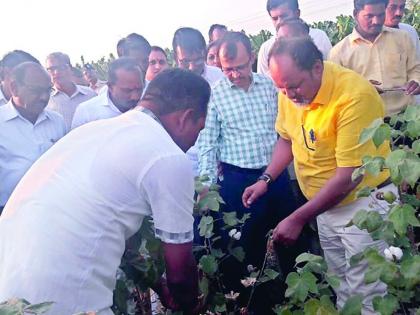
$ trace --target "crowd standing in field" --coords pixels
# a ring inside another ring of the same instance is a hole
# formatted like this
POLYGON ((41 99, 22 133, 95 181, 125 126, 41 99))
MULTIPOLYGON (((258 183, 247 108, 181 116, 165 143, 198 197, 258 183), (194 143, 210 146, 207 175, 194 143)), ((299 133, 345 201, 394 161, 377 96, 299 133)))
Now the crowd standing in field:
MULTIPOLYGON (((224 202, 221 212, 251 213, 239 241, 246 253, 244 262, 225 260, 221 266, 227 291, 241 292, 240 280, 246 276, 248 265, 261 265, 266 251, 266 234, 274 228, 273 239, 282 270, 286 273, 292 269, 298 253, 310 250, 307 229, 309 223, 317 222, 320 244, 329 269, 340 278, 341 284, 335 293, 338 307, 342 307, 347 298, 356 294, 363 295, 363 314, 374 314, 372 296, 386 294, 386 287, 377 281, 368 285, 362 280, 367 264, 350 267, 349 258, 368 247, 385 248, 385 242, 372 240, 368 233, 354 226, 346 227, 356 211, 369 205, 369 198, 356 198, 355 191, 361 185, 377 187, 378 191, 397 191, 385 169, 376 177, 365 175, 352 181, 352 172, 360 166, 365 155, 386 157, 390 150, 386 143, 377 148, 371 143, 359 144, 360 133, 375 120, 398 113, 418 101, 420 76, 419 39, 414 28, 401 22, 406 0, 354 0, 355 29, 333 48, 324 31, 308 27, 301 19, 297 0, 268 0, 266 8, 277 34, 262 45, 259 52, 253 52, 248 36, 219 24, 210 26, 208 47, 203 35, 195 28, 183 27, 174 32, 172 45, 176 67, 171 69, 165 49, 151 45, 143 36, 133 33, 117 42, 118 58, 109 65, 107 82, 101 81, 91 64, 83 65, 83 76, 75 72, 69 57, 63 51, 49 54, 43 66, 27 52, 16 50, 5 55, 1 61, 0 116, 0 302, 16 296, 35 302, 55 301, 49 314, 69 314, 90 310, 111 315, 112 295, 116 281, 115 275, 125 248, 125 241, 138 230, 147 215, 153 218, 156 236, 162 241, 167 274, 154 288, 166 307, 189 314, 199 314, 197 266, 192 253, 192 242, 199 242, 193 216, 195 175, 208 175, 208 185, 218 183, 224 202), (257 54, 257 73, 251 72, 257 54)), ((281 301, 285 289, 262 286, 257 290, 251 309, 256 314, 270 314, 272 305, 281 301)), ((230 239, 226 231, 218 230, 221 248, 227 248, 230 239)), ((373 210, 386 217, 381 204, 373 210)))

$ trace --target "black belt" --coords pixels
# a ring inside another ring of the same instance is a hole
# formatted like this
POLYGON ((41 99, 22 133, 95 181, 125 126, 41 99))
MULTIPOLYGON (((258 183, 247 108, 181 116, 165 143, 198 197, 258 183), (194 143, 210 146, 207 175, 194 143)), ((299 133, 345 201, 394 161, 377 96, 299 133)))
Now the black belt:
POLYGON ((392 182, 391 178, 389 178, 387 179, 376 187, 378 188, 376 189, 380 189, 385 187, 389 185, 390 184, 392 184, 392 182))
POLYGON ((266 167, 261 168, 257 169, 242 168, 234 165, 222 162, 220 164, 222 168, 222 170, 232 171, 234 172, 246 174, 261 174, 265 171, 266 167))

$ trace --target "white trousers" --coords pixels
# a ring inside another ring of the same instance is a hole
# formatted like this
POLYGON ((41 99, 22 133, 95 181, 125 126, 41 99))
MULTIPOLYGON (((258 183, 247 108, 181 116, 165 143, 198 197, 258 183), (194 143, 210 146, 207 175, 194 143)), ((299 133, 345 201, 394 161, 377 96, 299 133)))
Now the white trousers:
MULTIPOLYGON (((369 234, 366 230, 361 230, 354 226, 346 227, 357 211, 364 209, 368 211, 377 211, 384 217, 388 214, 389 206, 386 201, 376 200, 377 204, 369 197, 364 198, 360 198, 348 205, 335 207, 325 212, 317 217, 318 230, 321 246, 324 252, 324 256, 330 272, 339 277, 341 281, 340 287, 336 289, 337 301, 337 307, 341 308, 349 297, 360 294, 364 297, 362 313, 364 315, 378 314, 373 311, 372 300, 375 296, 386 294, 386 285, 381 282, 372 283, 368 285, 364 283, 364 274, 368 267, 367 262, 363 261, 354 267, 350 267, 350 257, 361 252, 368 247, 376 247, 381 255, 388 246, 385 241, 373 241, 369 234)), ((397 195, 397 188, 392 184, 376 191, 392 191, 397 195)))

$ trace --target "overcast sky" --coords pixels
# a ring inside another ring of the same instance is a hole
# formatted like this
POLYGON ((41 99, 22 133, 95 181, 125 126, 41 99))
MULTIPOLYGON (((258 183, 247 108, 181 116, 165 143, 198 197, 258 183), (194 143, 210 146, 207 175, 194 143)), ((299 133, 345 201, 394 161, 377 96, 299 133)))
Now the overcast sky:
MULTIPOLYGON (((184 26, 194 27, 202 31, 206 39, 209 26, 214 23, 226 24, 230 29, 239 30, 243 29, 249 34, 256 34, 262 29, 272 30, 271 22, 265 8, 266 0, 117 0, 68 0, 0 0, 1 15, 0 44, 0 57, 12 49, 22 49, 31 53, 43 63, 46 55, 54 51, 61 51, 70 55, 73 63, 80 62, 80 56, 84 55, 86 61, 95 60, 110 53, 114 53, 117 41, 133 31, 145 36, 152 45, 170 47, 173 34, 177 28, 184 26)), ((351 14, 353 0, 331 0, 327 1, 311 0, 300 0, 301 17, 308 22, 319 21, 329 19, 333 21, 338 14, 351 14)))

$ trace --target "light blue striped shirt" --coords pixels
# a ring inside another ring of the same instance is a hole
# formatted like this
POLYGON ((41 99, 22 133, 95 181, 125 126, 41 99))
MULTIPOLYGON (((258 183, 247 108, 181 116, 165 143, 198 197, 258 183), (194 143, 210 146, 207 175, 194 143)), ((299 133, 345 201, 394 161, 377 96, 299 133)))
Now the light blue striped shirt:
POLYGON ((277 137, 275 129, 275 124, 277 113, 277 90, 270 79, 262 75, 253 73, 251 85, 247 91, 235 86, 226 77, 219 81, 213 89, 206 120, 205 127, 201 133, 198 141, 199 149, 199 161, 200 175, 208 175, 213 183, 217 181, 217 160, 243 168, 258 169, 267 166, 270 162, 272 153, 277 137))

